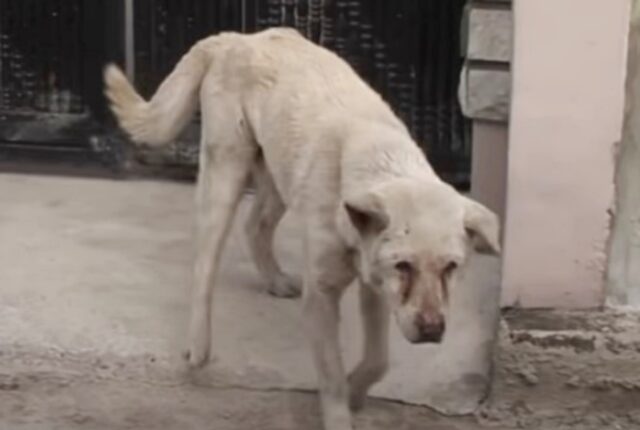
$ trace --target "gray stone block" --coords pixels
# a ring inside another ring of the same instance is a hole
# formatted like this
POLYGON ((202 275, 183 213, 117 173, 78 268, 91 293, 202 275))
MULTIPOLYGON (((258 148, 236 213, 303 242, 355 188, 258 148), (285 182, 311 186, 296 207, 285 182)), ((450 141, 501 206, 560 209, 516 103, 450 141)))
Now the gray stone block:
POLYGON ((512 50, 513 24, 511 9, 471 7, 467 18, 468 26, 467 32, 468 38, 466 49, 466 58, 474 60, 505 62, 510 62, 512 50))
POLYGON ((511 83, 510 71, 507 69, 492 69, 474 65, 467 64, 463 67, 459 92, 459 97, 463 112, 465 116, 475 119, 480 119, 496 121, 507 121, 509 114, 511 83))

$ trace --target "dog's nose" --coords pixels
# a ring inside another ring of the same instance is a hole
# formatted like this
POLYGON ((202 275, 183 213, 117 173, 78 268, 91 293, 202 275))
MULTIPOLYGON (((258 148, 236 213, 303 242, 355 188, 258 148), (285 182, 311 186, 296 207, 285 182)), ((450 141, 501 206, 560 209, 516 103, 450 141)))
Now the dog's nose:
POLYGON ((419 333, 419 337, 418 342, 421 343, 429 342, 434 343, 439 343, 442 339, 445 329, 445 320, 442 314, 423 313, 418 315, 415 323, 419 333))

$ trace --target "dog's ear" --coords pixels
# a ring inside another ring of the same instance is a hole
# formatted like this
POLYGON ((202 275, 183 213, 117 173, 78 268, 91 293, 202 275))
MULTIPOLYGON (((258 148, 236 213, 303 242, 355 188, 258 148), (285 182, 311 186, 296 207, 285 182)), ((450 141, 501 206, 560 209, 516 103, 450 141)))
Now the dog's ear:
POLYGON ((463 197, 465 209, 464 216, 464 225, 468 235, 475 250, 481 253, 495 255, 500 255, 499 222, 498 217, 491 211, 484 206, 470 199, 463 197))
POLYGON ((377 234, 384 230, 389 225, 389 218, 383 206, 375 194, 371 193, 367 193, 356 197, 345 200, 344 205, 345 209, 352 224, 359 233, 361 237, 377 234))

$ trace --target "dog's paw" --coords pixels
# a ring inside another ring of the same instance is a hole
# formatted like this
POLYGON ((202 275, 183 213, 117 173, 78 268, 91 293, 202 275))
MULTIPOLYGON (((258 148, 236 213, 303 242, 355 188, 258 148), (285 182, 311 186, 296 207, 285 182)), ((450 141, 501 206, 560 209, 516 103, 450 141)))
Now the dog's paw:
POLYGON ((190 327, 188 349, 183 355, 183 357, 190 368, 194 369, 202 367, 208 362, 210 352, 211 336, 209 326, 206 320, 207 319, 193 318, 190 327))
POLYGON ((337 407, 335 405, 331 408, 324 408, 323 415, 324 428, 327 430, 354 430, 352 419, 351 415, 349 411, 346 407, 346 405, 337 407))
POLYGON ((387 364, 382 364, 375 366, 360 365, 348 376, 349 396, 349 403, 350 409, 354 412, 361 410, 365 404, 368 393, 370 388, 383 377, 387 369, 387 364))
POLYGON ((348 376, 349 398, 349 407, 352 412, 357 412, 361 410, 364 406, 365 401, 367 394, 367 386, 363 382, 361 377, 361 373, 356 370, 348 376))
POLYGON ((191 348, 182 353, 182 357, 189 369, 199 369, 206 365, 209 360, 209 355, 208 351, 197 351, 191 348))
POLYGON ((349 407, 352 412, 358 412, 362 410, 365 404, 366 399, 367 395, 367 392, 363 390, 352 390, 349 395, 349 407))
POLYGON ((298 279, 286 274, 280 274, 271 284, 268 289, 268 293, 276 297, 285 298, 291 298, 300 297, 302 290, 302 282, 298 279))

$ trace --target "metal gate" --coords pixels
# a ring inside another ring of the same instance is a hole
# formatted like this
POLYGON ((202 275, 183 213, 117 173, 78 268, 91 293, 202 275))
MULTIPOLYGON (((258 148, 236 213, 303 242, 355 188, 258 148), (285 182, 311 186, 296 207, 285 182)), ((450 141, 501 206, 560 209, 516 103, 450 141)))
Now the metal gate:
MULTIPOLYGON (((295 27, 311 39, 335 51, 349 62, 383 96, 406 123, 438 172, 447 180, 459 186, 468 183, 470 161, 469 126, 462 116, 457 99, 457 89, 462 61, 460 54, 460 26, 464 0, 104 0, 0 0, 0 152, 9 145, 27 148, 50 147, 92 151, 97 148, 117 159, 119 144, 108 129, 100 79, 102 65, 109 60, 124 60, 126 45, 134 64, 127 64, 134 73, 136 84, 144 95, 150 95, 189 47, 200 38, 225 30, 249 32, 273 26, 285 25, 295 27), (125 4, 132 1, 133 40, 125 41, 125 4)), ((197 141, 192 132, 188 140, 197 141)))

